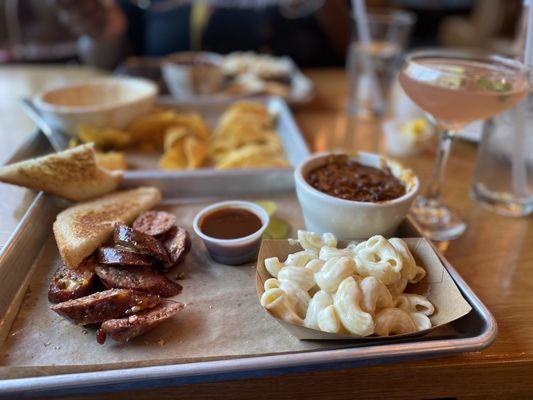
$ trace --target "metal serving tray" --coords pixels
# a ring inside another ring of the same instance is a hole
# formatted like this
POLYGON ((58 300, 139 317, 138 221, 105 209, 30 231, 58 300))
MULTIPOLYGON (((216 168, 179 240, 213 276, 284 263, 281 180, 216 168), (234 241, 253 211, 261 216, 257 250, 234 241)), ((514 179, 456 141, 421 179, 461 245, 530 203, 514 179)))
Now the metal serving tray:
MULTIPOLYGON (((291 189, 294 185, 292 175, 292 168, 258 168, 223 170, 217 170, 208 167, 189 171, 171 170, 162 170, 157 167, 158 160, 162 153, 147 153, 125 150, 126 162, 134 165, 136 169, 126 170, 124 178, 127 186, 137 187, 142 183, 158 187, 163 193, 165 197, 172 197, 179 196, 183 189, 175 184, 176 180, 187 179, 195 177, 204 181, 206 186, 216 181, 236 190, 236 195, 241 188, 235 188, 235 184, 267 188, 271 190, 280 190, 291 189)), ((293 168, 309 156, 309 150, 287 104, 281 97, 260 97, 249 100, 263 103, 276 118, 276 131, 280 138, 288 160, 293 168)), ((222 114, 236 100, 222 99, 182 101, 168 96, 160 96, 155 105, 184 112, 198 112, 206 121, 213 128, 222 114)), ((13 157, 10 162, 20 161, 38 155, 49 153, 52 149, 42 133, 37 130, 13 157)), ((67 140, 60 140, 60 148, 67 147, 67 140)))
MULTIPOLYGON (((361 344, 357 342, 343 343, 334 349, 246 357, 168 365, 158 365, 99 371, 88 371, 66 374, 6 379, 7 373, 2 376, 1 359, 0 367, 0 396, 17 397, 88 393, 185 384, 222 380, 239 379, 252 376, 271 375, 320 368, 356 367, 441 356, 470 351, 478 351, 490 345, 497 335, 497 326, 493 316, 451 265, 440 256, 449 273, 473 309, 469 314, 450 324, 444 330, 422 337, 391 340, 361 344)), ((4 346, 5 339, 15 320, 26 291, 37 258, 46 240, 51 234, 51 225, 58 210, 58 201, 40 193, 24 216, 16 230, 0 253, 0 333, 0 347, 4 346)), ((195 202, 199 198, 213 200, 239 195, 256 198, 268 192, 270 196, 277 196, 271 186, 267 191, 260 185, 247 186, 236 181, 236 186, 230 188, 221 181, 210 177, 203 176, 185 177, 175 177, 172 184, 180 188, 178 197, 166 197, 166 201, 185 203, 195 202), (206 184, 206 178, 212 179, 206 184)), ((420 231, 408 218, 400 227, 399 236, 408 237, 420 236, 420 231)), ((139 180, 138 185, 152 182, 139 180)))

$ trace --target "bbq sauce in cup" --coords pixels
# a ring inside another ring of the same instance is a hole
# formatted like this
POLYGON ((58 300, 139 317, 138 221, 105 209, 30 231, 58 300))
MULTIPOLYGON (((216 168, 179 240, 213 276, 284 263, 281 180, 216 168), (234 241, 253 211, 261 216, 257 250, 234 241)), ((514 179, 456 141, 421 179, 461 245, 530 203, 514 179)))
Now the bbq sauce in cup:
POLYGON ((208 236, 219 239, 234 239, 248 236, 258 231, 263 225, 262 221, 257 215, 250 211, 244 209, 234 208, 224 208, 212 212, 206 215, 200 222, 200 228, 202 232, 208 236))
POLYGON ((211 258, 217 262, 229 265, 240 265, 256 259, 263 234, 269 223, 269 217, 266 211, 258 205, 250 202, 234 200, 216 203, 200 210, 193 220, 193 230, 202 240, 211 258))

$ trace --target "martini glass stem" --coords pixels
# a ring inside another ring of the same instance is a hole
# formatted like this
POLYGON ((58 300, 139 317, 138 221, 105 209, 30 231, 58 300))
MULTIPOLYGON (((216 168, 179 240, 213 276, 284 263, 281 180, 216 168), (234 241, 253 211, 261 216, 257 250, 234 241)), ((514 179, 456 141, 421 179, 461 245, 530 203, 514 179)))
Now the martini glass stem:
POLYGON ((446 167, 454 136, 454 132, 449 130, 441 130, 439 136, 439 141, 435 163, 432 178, 426 190, 426 199, 430 201, 436 202, 440 201, 440 196, 444 179, 446 167))

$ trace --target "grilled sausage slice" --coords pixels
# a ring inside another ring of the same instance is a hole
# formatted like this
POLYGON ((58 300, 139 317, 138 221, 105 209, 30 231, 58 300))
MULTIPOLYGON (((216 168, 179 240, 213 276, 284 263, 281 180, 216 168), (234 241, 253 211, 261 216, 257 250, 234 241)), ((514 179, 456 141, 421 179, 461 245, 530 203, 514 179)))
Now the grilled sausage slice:
POLYGON ((111 289, 104 291, 95 293, 87 296, 53 305, 51 309, 64 317, 71 320, 75 323, 81 325, 86 325, 116 318, 122 318, 145 309, 154 307, 158 304, 160 300, 159 296, 137 291, 122 289, 111 289))
POLYGON ((163 300, 159 305, 151 309, 143 311, 125 318, 119 319, 114 319, 103 322, 97 333, 97 341, 102 344, 105 340, 105 334, 117 341, 126 342, 153 329, 161 323, 170 318, 186 306, 182 303, 167 300, 163 300))
POLYGON ((172 214, 162 211, 155 211, 147 211, 141 214, 133 223, 132 228, 145 234, 156 237, 163 235, 174 227, 176 223, 176 217, 172 214))
POLYGON ((109 288, 119 288, 136 290, 165 297, 171 297, 176 295, 181 292, 182 287, 177 283, 171 280, 164 275, 156 271, 142 267, 127 267, 97 266, 95 270, 98 276, 104 285, 109 288))
POLYGON ((95 258, 90 256, 81 263, 77 268, 73 269, 68 267, 62 262, 51 279, 48 292, 48 298, 50 302, 55 303, 63 302, 85 296, 92 292, 95 279, 94 266, 95 268, 95 258))
POLYGON ((167 252, 162 244, 156 239, 148 235, 124 225, 116 225, 114 231, 114 243, 118 245, 132 250, 132 251, 148 255, 166 264, 170 262, 167 252))
POLYGON ((170 259, 170 263, 164 265, 167 269, 176 265, 183 261, 183 260, 190 250, 191 246, 191 241, 188 232, 183 228, 178 226, 173 229, 173 231, 169 232, 168 237, 163 243, 164 246, 169 255, 170 259))
POLYGON ((100 264, 112 265, 133 266, 139 266, 148 267, 153 266, 154 260, 148 256, 144 254, 134 252, 116 248, 108 247, 101 247, 99 250, 99 255, 98 260, 100 264))

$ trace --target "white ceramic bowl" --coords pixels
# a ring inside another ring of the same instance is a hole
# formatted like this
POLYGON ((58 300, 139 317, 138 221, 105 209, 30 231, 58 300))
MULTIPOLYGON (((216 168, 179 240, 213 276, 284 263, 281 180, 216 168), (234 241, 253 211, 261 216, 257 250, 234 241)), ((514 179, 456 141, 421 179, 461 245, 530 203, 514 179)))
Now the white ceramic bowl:
POLYGON ((376 203, 352 201, 338 198, 322 193, 308 184, 305 178, 311 170, 325 164, 329 156, 342 153, 320 153, 312 156, 300 164, 295 171, 296 192, 302 209, 307 229, 321 234, 329 231, 341 239, 366 239, 377 234, 388 236, 392 235, 406 215, 419 189, 419 182, 417 177, 409 170, 397 163, 375 154, 360 152, 349 156, 364 165, 381 168, 385 165, 389 167, 393 175, 400 179, 406 185, 406 194, 398 198, 392 200, 376 203))
POLYGON ((269 217, 267 212, 259 205, 245 201, 222 201, 209 206, 201 210, 195 217, 193 221, 193 228, 195 232, 203 241, 212 259, 222 264, 235 265, 240 265, 257 258, 257 255, 261 241, 262 236, 269 223, 269 217), (228 208, 239 209, 243 209, 251 212, 261 219, 262 225, 260 229, 252 234, 241 238, 231 239, 220 239, 208 236, 201 231, 200 226, 204 217, 215 211, 228 208))
POLYGON ((79 124, 88 124, 98 127, 105 127, 124 128, 139 115, 148 111, 152 106, 158 91, 156 84, 149 80, 140 78, 106 77, 48 89, 36 95, 33 100, 35 105, 50 126, 71 135, 75 134, 76 129, 79 124))
POLYGON ((181 52, 172 54, 164 58, 161 68, 163 77, 169 91, 175 97, 184 99, 200 95, 207 95, 215 93, 220 90, 224 77, 221 69, 207 73, 195 73, 195 69, 199 67, 194 63, 205 63, 211 65, 216 68, 220 66, 224 57, 216 53, 206 52, 181 52))

